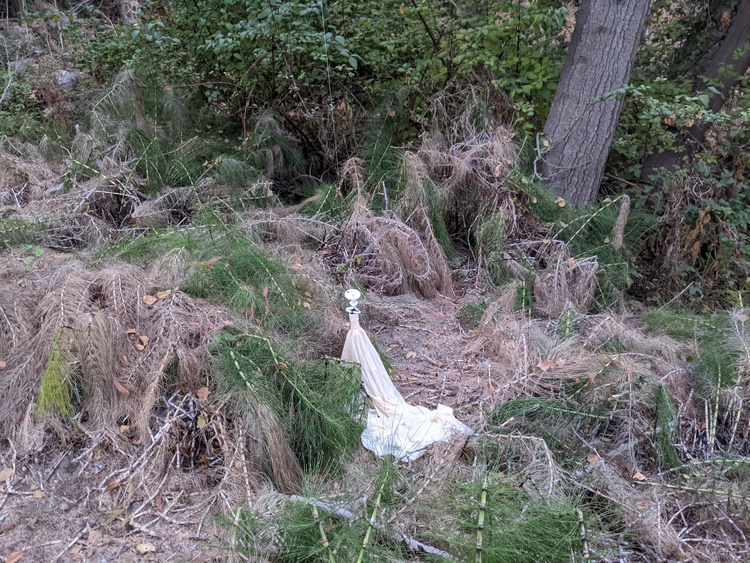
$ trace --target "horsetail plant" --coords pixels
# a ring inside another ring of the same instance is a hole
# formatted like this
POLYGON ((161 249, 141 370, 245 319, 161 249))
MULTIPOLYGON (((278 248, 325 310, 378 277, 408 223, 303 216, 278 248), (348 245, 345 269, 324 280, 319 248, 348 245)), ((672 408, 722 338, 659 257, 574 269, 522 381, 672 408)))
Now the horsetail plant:
POLYGON ((581 509, 577 507, 576 512, 579 523, 579 534, 581 542, 581 549, 582 559, 585 563, 590 561, 590 551, 585 523, 584 515, 581 509))
POLYGON ((327 537, 318 512, 315 502, 311 500, 307 503, 310 508, 312 517, 315 522, 317 530, 319 534, 321 543, 325 550, 328 558, 328 563, 336 563, 335 556, 331 550, 329 541, 327 537))
POLYGON ((380 507, 382 498, 386 483, 386 479, 383 478, 377 492, 373 509, 368 522, 368 526, 364 537, 362 543, 357 560, 357 563, 362 563, 363 559, 371 537, 372 531, 374 527, 380 507))
POLYGON ((476 552, 476 563, 482 563, 483 533, 485 522, 485 512, 487 505, 487 496, 489 484, 488 478, 485 474, 480 497, 479 510, 477 521, 476 552))

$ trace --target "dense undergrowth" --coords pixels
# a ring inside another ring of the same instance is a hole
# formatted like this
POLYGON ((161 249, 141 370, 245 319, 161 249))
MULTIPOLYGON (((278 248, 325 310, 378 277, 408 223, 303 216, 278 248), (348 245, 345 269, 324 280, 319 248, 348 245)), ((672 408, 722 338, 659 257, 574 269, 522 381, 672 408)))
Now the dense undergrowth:
MULTIPOLYGON (((169 472, 206 474, 206 488, 232 491, 210 511, 225 524, 224 548, 236 554, 279 561, 514 561, 659 560, 750 553, 749 412, 750 334, 742 290, 706 286, 738 256, 694 267, 698 281, 670 293, 687 269, 656 280, 648 256, 676 214, 661 220, 633 194, 610 196, 589 210, 573 210, 534 179, 532 141, 522 141, 548 105, 556 75, 532 57, 518 62, 506 51, 482 61, 501 81, 484 80, 465 51, 466 30, 453 28, 454 4, 427 20, 418 18, 426 3, 384 3, 382 8, 413 17, 403 34, 428 29, 416 42, 425 62, 397 67, 397 53, 406 56, 395 37, 373 44, 386 19, 369 20, 350 2, 327 7, 291 1, 254 22, 240 18, 220 33, 194 11, 148 3, 136 22, 110 26, 101 14, 65 14, 66 22, 37 14, 47 37, 68 45, 30 72, 2 71, 9 96, 0 103, 0 252, 9 266, 0 290, 0 437, 29 454, 62 442, 79 446, 95 436, 115 455, 122 439, 136 452, 151 451, 160 462, 121 478, 122 483, 156 482, 169 472), (340 290, 351 284, 374 296, 451 297, 459 287, 467 350, 501 375, 469 374, 481 400, 465 406, 477 437, 441 446, 414 465, 374 459, 359 448, 361 395, 357 367, 337 359, 343 340, 340 290), (259 56, 257 72, 241 74, 257 49, 270 54, 283 43, 296 64, 328 69, 295 78, 282 60, 259 56), (308 8, 331 29, 321 42, 309 20, 294 37, 288 26, 308 8), (56 69, 76 64, 84 83, 70 92, 52 80, 56 69), (431 51, 430 28, 455 39, 450 58, 431 51), (696 296, 710 288, 714 305, 734 300, 735 309, 707 313, 696 296), (356 91, 393 75, 403 78, 402 89, 356 91), (634 295, 659 309, 632 314, 634 295), (180 49, 194 29, 205 41, 180 49), (336 35, 355 21, 361 32, 336 35), (255 28, 273 31, 261 42, 255 28), (332 91, 350 80, 352 91, 332 91)), ((560 47, 541 31, 563 27, 563 14, 555 3, 538 2, 524 18, 544 56, 560 47)), ((484 34, 469 38, 494 52, 513 31, 507 22, 493 29, 490 13, 466 15, 484 34)), ((17 53, 31 53, 37 37, 18 26, 17 53)), ((705 233, 709 212, 696 209, 692 243, 705 233)))

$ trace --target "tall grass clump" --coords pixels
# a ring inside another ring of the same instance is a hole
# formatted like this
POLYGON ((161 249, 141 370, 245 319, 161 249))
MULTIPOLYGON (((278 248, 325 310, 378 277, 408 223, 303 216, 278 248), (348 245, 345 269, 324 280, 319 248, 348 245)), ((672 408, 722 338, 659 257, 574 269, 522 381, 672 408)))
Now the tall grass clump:
POLYGON ((522 431, 526 434, 542 437, 552 448, 569 455, 581 445, 578 435, 594 436, 605 431, 610 422, 610 417, 605 408, 595 403, 590 396, 581 396, 574 399, 569 397, 547 398, 540 397, 512 399, 500 405, 489 414, 488 420, 492 425, 501 426, 512 418, 514 423, 513 429, 522 431))
POLYGON ((219 340, 215 352, 221 374, 228 390, 239 397, 249 393, 257 403, 271 408, 283 427, 287 438, 303 469, 313 471, 329 468, 338 468, 358 446, 363 426, 357 414, 360 389, 359 374, 350 366, 335 359, 303 360, 281 353, 277 344, 264 337, 254 334, 223 335, 219 340))
POLYGON ((244 237, 230 234, 213 241, 213 248, 198 255, 192 265, 192 274, 183 288, 187 293, 229 306, 269 330, 280 331, 286 334, 298 334, 311 325, 305 306, 310 307, 309 299, 298 282, 293 279, 286 267, 273 260, 253 241, 244 237))
POLYGON ((661 466, 670 469, 680 467, 682 463, 675 445, 679 438, 678 414, 674 404, 674 401, 668 389, 665 385, 661 384, 657 386, 656 405, 656 413, 655 442, 657 457, 661 466))
POLYGON ((685 358, 689 364, 697 410, 705 415, 700 420, 699 434, 702 440, 692 445, 703 450, 703 455, 713 455, 717 450, 725 453, 742 452, 744 439, 738 439, 741 427, 749 421, 746 404, 750 387, 747 375, 750 371, 750 315, 746 309, 706 316, 670 312, 665 310, 655 311, 646 318, 651 329, 660 329, 675 338, 685 341, 688 350, 685 358))
POLYGON ((481 262, 488 272, 491 280, 495 285, 502 286, 512 278, 512 274, 506 266, 502 250, 505 242, 506 228, 506 223, 502 215, 497 212, 485 212, 480 214, 472 225, 471 230, 481 262))

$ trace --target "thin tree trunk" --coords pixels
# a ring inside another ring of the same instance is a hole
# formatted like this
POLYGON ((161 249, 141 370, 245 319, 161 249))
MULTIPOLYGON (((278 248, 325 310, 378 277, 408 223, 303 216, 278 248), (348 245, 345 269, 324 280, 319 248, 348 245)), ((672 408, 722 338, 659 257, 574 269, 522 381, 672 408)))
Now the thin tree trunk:
POLYGON ((623 103, 621 99, 602 100, 602 96, 628 83, 649 10, 649 0, 582 0, 560 81, 544 131, 550 150, 542 157, 542 173, 548 186, 572 205, 578 207, 590 205, 595 201, 603 177, 604 169, 623 103))
MULTIPOLYGON (((710 60, 703 74, 708 83, 720 83, 720 94, 714 94, 709 100, 709 109, 714 112, 720 111, 743 75, 750 67, 750 0, 742 0, 727 35, 716 52, 710 60)), ((672 150, 652 153, 644 160, 641 176, 642 181, 649 181, 659 168, 663 168, 669 171, 679 167, 684 156, 689 156, 702 148, 707 133, 711 126, 711 122, 702 122, 690 128, 687 133, 677 140, 676 144, 682 151, 672 150)), ((695 91, 705 90, 708 85, 702 78, 696 83, 695 91)))

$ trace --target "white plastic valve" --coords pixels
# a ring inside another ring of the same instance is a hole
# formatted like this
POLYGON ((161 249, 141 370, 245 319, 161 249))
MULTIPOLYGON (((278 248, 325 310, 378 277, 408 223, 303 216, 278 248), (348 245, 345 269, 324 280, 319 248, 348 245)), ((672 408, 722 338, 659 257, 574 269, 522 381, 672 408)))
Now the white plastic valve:
POLYGON ((349 301, 350 305, 346 310, 351 313, 359 313, 357 306, 358 301, 361 296, 361 291, 352 288, 345 291, 344 296, 349 301))

